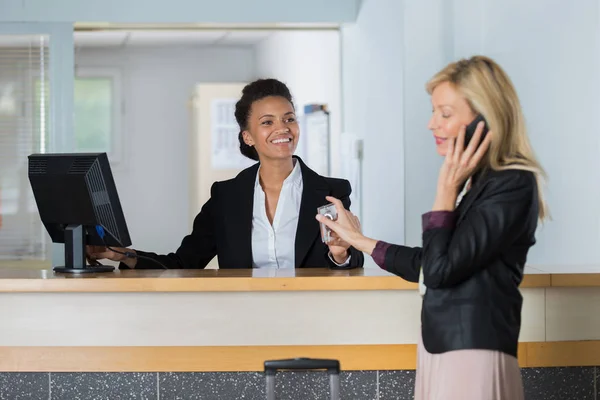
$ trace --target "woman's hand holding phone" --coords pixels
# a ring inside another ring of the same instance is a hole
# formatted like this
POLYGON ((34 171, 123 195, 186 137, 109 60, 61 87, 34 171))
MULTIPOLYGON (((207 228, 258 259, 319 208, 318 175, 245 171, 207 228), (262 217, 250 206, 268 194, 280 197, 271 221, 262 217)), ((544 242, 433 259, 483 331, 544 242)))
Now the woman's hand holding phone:
POLYGON ((466 126, 461 127, 457 139, 448 139, 448 150, 443 164, 439 173, 436 199, 434 204, 433 211, 450 211, 454 210, 457 197, 461 187, 466 181, 474 173, 488 149, 491 141, 492 136, 491 131, 482 139, 486 122, 480 121, 477 125, 472 139, 465 147, 466 126))

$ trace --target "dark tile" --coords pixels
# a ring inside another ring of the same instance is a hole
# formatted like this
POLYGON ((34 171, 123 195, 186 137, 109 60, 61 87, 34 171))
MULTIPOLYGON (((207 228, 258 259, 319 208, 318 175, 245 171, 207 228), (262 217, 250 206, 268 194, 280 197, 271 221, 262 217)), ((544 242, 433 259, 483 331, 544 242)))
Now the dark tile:
POLYGON ((51 387, 51 400, 113 400, 117 399, 122 400, 157 400, 157 373, 50 373, 51 387))
POLYGON ((227 400, 236 399, 261 400, 265 398, 265 382, 263 373, 253 372, 247 373, 243 372, 237 373, 228 373, 211 372, 207 373, 159 373, 159 382, 160 400, 227 400))
POLYGON ((600 400, 600 367, 596 367, 596 378, 594 381, 594 386, 596 389, 596 400, 600 400))
POLYGON ((526 400, 595 400, 594 387, 594 367, 557 367, 555 368, 522 368, 522 374, 526 400))
POLYGON ((21 399, 48 399, 49 393, 49 373, 0 373, 0 399, 20 400, 21 399))
POLYGON ((276 375, 276 389, 278 398, 285 399, 320 400, 328 398, 329 394, 329 379, 326 372, 311 371, 309 372, 281 372, 276 375))
MULTIPOLYGON (((309 372, 281 372, 277 374, 276 381, 276 389, 278 398, 285 399, 319 400, 329 398, 330 394, 330 384, 329 375, 325 372, 311 371, 309 372)), ((376 383, 377 375, 377 371, 354 371, 352 372, 342 372, 340 378, 340 394, 342 399, 347 400, 377 400, 377 387, 376 383)))
POLYGON ((377 371, 354 371, 350 372, 342 372, 340 381, 341 389, 341 398, 345 400, 377 400, 377 371))
MULTIPOLYGON (((265 389, 266 381, 263 373, 160 373, 160 400, 192 400, 253 399, 261 400, 266 397, 265 389)), ((323 372, 279 372, 276 377, 276 389, 278 398, 285 399, 299 399, 306 400, 326 398, 329 394, 329 382, 327 374, 323 372)), ((356 372, 343 372, 340 378, 341 394, 344 400, 376 400, 376 371, 358 371, 356 372)))
POLYGON ((415 376, 415 370, 402 370, 400 371, 379 371, 379 400, 413 400, 414 396, 415 376))

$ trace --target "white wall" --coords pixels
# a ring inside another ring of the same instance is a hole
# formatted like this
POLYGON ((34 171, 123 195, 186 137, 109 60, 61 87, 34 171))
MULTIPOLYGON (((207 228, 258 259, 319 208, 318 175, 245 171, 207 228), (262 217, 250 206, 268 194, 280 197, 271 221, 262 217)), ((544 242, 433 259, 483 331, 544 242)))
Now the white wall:
POLYGON ((346 131, 354 130, 365 139, 364 193, 364 231, 375 238, 413 245, 420 244, 420 214, 431 208, 440 161, 435 154, 426 125, 430 111, 429 97, 424 91, 424 84, 430 76, 451 60, 479 53, 491 56, 505 68, 515 83, 523 105, 533 145, 550 177, 547 195, 554 219, 538 231, 538 242, 530 254, 529 263, 549 271, 570 271, 572 266, 599 266, 600 256, 596 250, 600 242, 600 178, 600 135, 596 132, 595 116, 600 105, 597 93, 600 76, 600 12, 597 0, 573 2, 537 0, 519 1, 433 0, 421 1, 364 0, 357 22, 343 28, 343 94, 346 131))
POLYGON ((365 234, 376 238, 414 246, 421 245, 421 214, 430 210, 434 199, 437 175, 442 160, 437 155, 431 133, 426 127, 431 111, 429 95, 425 92, 425 83, 435 72, 452 59, 451 3, 446 0, 408 1, 393 1, 394 7, 388 10, 389 0, 366 0, 356 23, 343 28, 343 58, 345 130, 356 133, 365 140, 363 184, 363 222, 365 234))
POLYGON ((174 251, 188 232, 189 222, 195 215, 189 215, 188 149, 191 120, 189 101, 195 84, 202 82, 246 82, 252 79, 254 74, 254 59, 252 48, 154 48, 136 49, 127 48, 104 50, 82 50, 76 54, 77 66, 116 67, 121 70, 122 92, 125 102, 122 123, 125 148, 123 154, 128 154, 125 164, 114 167, 114 175, 134 246, 140 249, 161 252, 174 251))
POLYGON ((538 244, 531 250, 530 263, 541 265, 551 271, 559 270, 568 271, 574 265, 600 265, 600 255, 597 250, 600 243, 600 139, 596 121, 600 104, 598 93, 600 78, 600 37, 599 2, 595 0, 584 0, 568 2, 556 0, 495 0, 486 2, 454 1, 456 58, 482 52, 497 60, 506 70, 515 84, 523 105, 533 146, 549 175, 547 197, 554 220, 538 231, 538 244))
MULTIPOLYGON (((396 0, 364 0, 356 23, 344 26, 342 32, 342 62, 344 122, 344 130, 364 140, 364 149, 362 199, 362 221, 363 231, 372 237, 396 243, 404 243, 404 153, 403 132, 404 110, 404 91, 403 76, 405 69, 403 58, 403 39, 404 35, 403 2, 396 0)), ((365 264, 374 265, 368 256, 365 264)))
POLYGON ((404 20, 403 57, 405 67, 404 82, 404 126, 403 133, 405 162, 404 166, 405 184, 404 196, 405 200, 405 236, 406 244, 412 246, 421 246, 422 221, 420 216, 431 209, 435 194, 438 172, 443 160, 436 152, 433 136, 427 125, 431 112, 430 96, 425 89, 425 84, 439 69, 452 60, 452 42, 450 13, 452 4, 446 0, 429 0, 420 2, 409 1, 405 2, 403 20, 404 20))
MULTIPOLYGON (((299 114, 303 114, 303 109, 306 104, 323 103, 328 105, 331 112, 331 176, 340 176, 340 163, 339 150, 342 115, 341 102, 340 55, 340 36, 338 31, 282 31, 274 33, 256 46, 256 73, 259 78, 276 78, 287 84, 292 94, 299 114)), ((306 137, 301 137, 301 141, 305 141, 306 137)))

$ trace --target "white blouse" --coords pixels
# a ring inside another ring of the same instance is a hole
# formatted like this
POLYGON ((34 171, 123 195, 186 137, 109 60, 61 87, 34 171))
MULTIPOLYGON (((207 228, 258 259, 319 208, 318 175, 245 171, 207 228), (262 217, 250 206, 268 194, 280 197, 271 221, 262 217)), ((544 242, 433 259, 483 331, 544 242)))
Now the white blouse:
MULTIPOLYGON (((303 188, 303 182, 300 163, 296 162, 291 174, 284 181, 279 197, 272 225, 269 221, 266 211, 266 198, 259 181, 260 166, 255 179, 252 225, 252 244, 253 268, 295 268, 295 242, 303 188)), ((329 254, 330 259, 338 266, 345 266, 349 264, 350 257, 342 264, 337 264, 329 254)))

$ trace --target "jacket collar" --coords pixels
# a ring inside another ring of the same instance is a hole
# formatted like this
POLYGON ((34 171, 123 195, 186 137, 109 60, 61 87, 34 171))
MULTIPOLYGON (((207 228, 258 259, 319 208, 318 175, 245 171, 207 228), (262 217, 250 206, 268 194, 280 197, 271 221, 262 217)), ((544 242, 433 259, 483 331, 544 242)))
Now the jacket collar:
MULTIPOLYGON (((288 177, 284 180, 284 184, 286 183, 297 186, 302 184, 303 180, 302 168, 301 168, 299 160, 295 158, 294 161, 294 166, 292 171, 288 177)), ((259 176, 260 172, 260 163, 257 170, 255 179, 254 190, 260 189, 260 180, 259 176)))
MULTIPOLYGON (((319 236, 319 225, 315 218, 317 208, 327 203, 325 197, 331 194, 329 185, 325 179, 307 166, 300 157, 294 156, 296 163, 295 168, 299 167, 300 174, 303 184, 303 189, 295 241, 295 263, 296 267, 302 266, 308 252, 319 236)), ((252 258, 252 241, 251 243, 254 190, 260 190, 260 187, 256 187, 258 172, 261 164, 257 163, 239 173, 236 179, 239 192, 239 196, 235 202, 236 206, 231 212, 234 219, 237 223, 238 229, 228 232, 237 236, 234 241, 241 244, 240 257, 251 266, 252 258)), ((291 179, 298 179, 298 176, 291 179)))
POLYGON ((477 171, 471 178, 471 186, 462 199, 459 206, 460 210, 458 217, 457 224, 460 223, 466 214, 467 210, 473 205, 474 201, 478 198, 482 191, 485 186, 488 175, 489 170, 485 168, 477 171))
POLYGON ((303 262, 314 242, 319 239, 319 224, 315 217, 317 213, 317 208, 327 203, 325 197, 331 194, 329 185, 325 179, 314 171, 307 167, 299 157, 295 157, 301 168, 303 181, 303 190, 299 215, 298 220, 298 224, 295 241, 295 259, 296 267, 302 266, 303 262))

